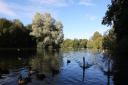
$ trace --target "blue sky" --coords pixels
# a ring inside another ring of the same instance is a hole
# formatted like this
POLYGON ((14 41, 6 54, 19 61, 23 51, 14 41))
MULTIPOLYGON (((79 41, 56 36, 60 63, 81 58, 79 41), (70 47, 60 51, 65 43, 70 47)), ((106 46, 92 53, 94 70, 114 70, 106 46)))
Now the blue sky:
POLYGON ((43 12, 48 12, 56 19, 62 22, 64 26, 63 30, 64 32, 65 39, 68 38, 74 39, 75 38, 87 38, 87 39, 91 37, 95 31, 98 31, 103 34, 104 32, 110 28, 111 27, 108 27, 101 25, 101 23, 103 16, 104 16, 107 9, 107 5, 111 3, 109 2, 112 0, 0 0, 0 17, 3 17, 9 19, 19 19, 26 25, 32 23, 33 16, 34 16, 36 12, 45 13, 43 12))

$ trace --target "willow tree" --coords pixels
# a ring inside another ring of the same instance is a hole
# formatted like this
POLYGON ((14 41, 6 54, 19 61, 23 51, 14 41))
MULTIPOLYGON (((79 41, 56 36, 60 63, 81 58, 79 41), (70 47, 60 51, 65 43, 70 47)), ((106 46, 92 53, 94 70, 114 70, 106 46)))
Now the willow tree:
POLYGON ((63 35, 64 37, 63 32, 63 26, 61 22, 57 21, 53 18, 52 17, 49 13, 39 14, 41 13, 36 13, 36 15, 34 17, 32 24, 32 32, 29 34, 35 36, 37 39, 38 47, 49 48, 49 47, 54 48, 58 48, 60 47, 62 42, 63 42, 63 35))

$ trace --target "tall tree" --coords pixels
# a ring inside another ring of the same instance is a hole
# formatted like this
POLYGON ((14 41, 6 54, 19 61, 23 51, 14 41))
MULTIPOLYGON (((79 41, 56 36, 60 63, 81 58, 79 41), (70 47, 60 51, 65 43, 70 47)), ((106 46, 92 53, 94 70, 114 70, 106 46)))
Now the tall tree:
POLYGON ((38 41, 36 42, 38 42, 38 46, 46 48, 50 47, 49 46, 53 48, 59 48, 61 44, 63 41, 63 35, 64 37, 63 33, 63 29, 62 31, 63 26, 62 23, 57 21, 53 18, 52 19, 51 15, 48 13, 43 14, 37 13, 36 14, 34 17, 32 25, 32 32, 29 34, 34 36, 36 37, 38 41))
POLYGON ((114 73, 115 71, 114 75, 115 85, 124 85, 128 84, 128 81, 125 79, 128 79, 128 68, 127 70, 128 64, 127 65, 128 56, 127 58, 128 54, 128 29, 127 31, 128 25, 128 0, 111 0, 112 5, 111 3, 108 7, 108 9, 104 18, 103 19, 102 24, 107 25, 113 25, 114 31, 114 32, 116 35, 116 45, 117 43, 114 59, 114 68, 115 66, 114 71, 115 69, 114 73))

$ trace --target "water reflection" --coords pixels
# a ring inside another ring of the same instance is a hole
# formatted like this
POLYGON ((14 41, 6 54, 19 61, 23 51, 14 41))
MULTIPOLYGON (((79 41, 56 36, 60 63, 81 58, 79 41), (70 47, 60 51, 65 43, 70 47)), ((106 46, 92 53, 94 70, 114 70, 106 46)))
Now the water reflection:
POLYGON ((23 51, 25 52, 21 51, 23 52, 15 50, 13 49, 14 50, 9 51, 11 50, 3 50, 1 51, 0 49, 0 77, 2 78, 3 73, 4 74, 8 74, 13 71, 18 71, 16 70, 24 66, 25 65, 29 65, 29 59, 33 57, 31 56, 35 54, 35 51, 30 50, 32 51, 23 51))
POLYGON ((83 76, 82 80, 84 83, 85 79, 85 69, 83 67, 83 76))
POLYGON ((0 68, 3 70, 7 69, 5 70, 9 69, 10 70, 19 68, 24 64, 22 63, 27 63, 28 61, 26 57, 25 59, 23 58, 19 59, 20 57, 16 55, 7 55, 3 56, 4 55, 0 56, 0 68))
MULTIPOLYGON (((108 58, 107 58, 101 53, 94 53, 90 51, 84 50, 80 51, 71 51, 65 52, 59 51, 61 52, 55 51, 47 51, 40 49, 38 49, 36 54, 31 55, 25 54, 27 55, 19 53, 18 55, 12 55, 4 57, 2 55, 0 58, 0 68, 5 69, 5 68, 11 70, 11 69, 15 69, 23 67, 24 65, 31 66, 33 71, 35 71, 35 73, 36 74, 32 75, 32 84, 29 85, 35 84, 40 85, 76 85, 113 85, 112 76, 109 71, 111 70, 111 64, 108 58), (40 78, 41 80, 41 81, 39 80, 40 78)), ((7 84, 10 85, 18 85, 16 84, 7 84)))
POLYGON ((31 64, 32 68, 38 72, 38 74, 42 74, 46 76, 50 76, 50 75, 54 77, 54 76, 60 72, 60 64, 61 66, 60 61, 60 56, 59 52, 53 51, 47 51, 40 49, 38 49, 37 54, 31 61, 31 64))
MULTIPOLYGON (((113 85, 112 80, 112 75, 110 75, 111 71, 111 62, 107 60, 109 60, 109 58, 105 58, 109 56, 104 56, 104 54, 102 53, 97 53, 99 52, 94 53, 90 51, 69 51, 71 52, 64 53, 64 57, 65 56, 63 59, 65 60, 65 58, 67 63, 67 59, 70 60, 71 60, 71 64, 70 64, 67 66, 65 66, 66 70, 68 66, 70 68, 68 69, 72 72, 68 72, 72 75, 70 76, 74 78, 71 79, 75 79, 74 81, 74 83, 76 79, 78 83, 79 82, 79 84, 94 85, 98 84, 99 85, 113 85), (82 82, 79 81, 81 81, 80 79, 82 78, 82 82), (72 67, 74 69, 71 69, 72 67), (85 58, 82 57, 84 56, 85 58), (80 67, 81 69, 78 68, 80 67), (71 68, 70 67, 71 65, 71 68)), ((69 78, 70 80, 69 76, 67 79, 69 78)), ((64 71, 63 74, 65 73, 64 71)))

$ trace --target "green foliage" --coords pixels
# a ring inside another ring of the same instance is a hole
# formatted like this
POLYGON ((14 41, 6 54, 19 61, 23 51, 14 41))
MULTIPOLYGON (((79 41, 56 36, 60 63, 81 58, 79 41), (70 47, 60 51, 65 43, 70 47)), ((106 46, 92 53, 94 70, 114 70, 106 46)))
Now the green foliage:
POLYGON ((112 4, 110 4, 104 18, 103 19, 102 24, 107 25, 112 25, 113 23, 114 32, 116 35, 116 39, 115 41, 117 46, 116 49, 116 53, 121 53, 122 51, 126 53, 128 52, 126 49, 126 47, 128 50, 128 47, 125 46, 128 46, 126 42, 127 42, 128 32, 127 27, 128 29, 128 23, 127 25, 128 19, 128 1, 126 0, 112 0, 112 4), (125 40, 125 44, 124 42, 125 40), (125 49, 123 49, 124 47, 125 49))
POLYGON ((85 39, 80 39, 79 42, 79 47, 82 48, 87 48, 87 41, 89 40, 85 39))
POLYGON ((31 36, 29 36, 29 32, 24 26, 21 21, 16 19, 12 21, 2 18, 0 20, 0 48, 29 48, 35 46, 36 43, 35 42, 31 36))
POLYGON ((114 29, 113 28, 109 30, 104 34, 103 38, 103 42, 102 46, 104 50, 107 50, 109 54, 113 55, 115 54, 113 54, 116 48, 116 36, 114 32, 114 29))
POLYGON ((63 36, 64 38, 62 27, 63 29, 63 27, 62 23, 57 21, 53 18, 52 19, 51 15, 48 13, 43 14, 37 13, 36 14, 34 17, 32 25, 32 32, 29 34, 36 37, 38 41, 38 46, 41 47, 48 48, 50 45, 52 48, 56 48, 60 47, 63 41, 63 36))
POLYGON ((4 35, 5 33, 9 32, 10 28, 12 24, 12 22, 4 18, 1 18, 0 21, 0 36, 4 35))
POLYGON ((67 40, 64 40, 63 44, 63 48, 72 48, 73 46, 73 40, 69 39, 65 39, 67 40))
MULTIPOLYGON (((113 25, 114 30, 114 34, 116 34, 115 37, 116 37, 115 42, 115 44, 113 44, 115 48, 115 52, 113 49, 113 47, 111 47, 113 51, 114 57, 113 55, 114 62, 114 66, 117 66, 112 70, 115 70, 114 77, 115 83, 113 84, 117 85, 121 85, 126 84, 124 85, 128 84, 127 80, 128 76, 127 71, 128 73, 128 68, 127 70, 128 64, 127 65, 128 55, 128 31, 127 27, 128 29, 128 0, 112 0, 111 3, 113 4, 109 5, 109 6, 105 16, 103 19, 102 24, 107 25, 113 25)), ((111 42, 111 40, 108 41, 111 42)))
POLYGON ((123 37, 128 35, 128 31, 127 30, 128 26, 127 21, 128 23, 128 1, 126 0, 112 0, 112 4, 110 5, 109 6, 104 18, 103 19, 102 24, 107 25, 112 25, 113 23, 114 32, 116 33, 117 41, 120 41, 123 37))
POLYGON ((73 48, 79 48, 80 44, 80 41, 78 39, 74 39, 73 42, 73 48))
POLYGON ((93 35, 91 39, 87 42, 87 48, 96 49, 102 49, 102 39, 103 39, 102 35, 98 32, 96 31, 93 35))
POLYGON ((97 31, 95 32, 94 33, 91 39, 94 41, 97 40, 97 39, 102 37, 102 35, 97 31))
POLYGON ((73 39, 75 40, 69 39, 65 39, 67 40, 64 40, 63 44, 63 48, 76 48, 74 49, 79 48, 86 48, 87 46, 87 39, 73 39))
POLYGON ((2 48, 23 48, 34 47, 39 46, 47 48, 50 46, 53 48, 59 48, 61 45, 63 41, 63 36, 64 38, 62 27, 63 29, 63 26, 61 22, 57 21, 53 18, 52 18, 50 14, 48 13, 43 14, 37 13, 34 18, 33 21, 33 23, 26 26, 23 25, 21 21, 17 19, 13 20, 13 21, 2 18, 0 20, 0 43, 1 41, 0 46, 2 48), (38 44, 38 45, 36 44, 37 42, 38 44))

